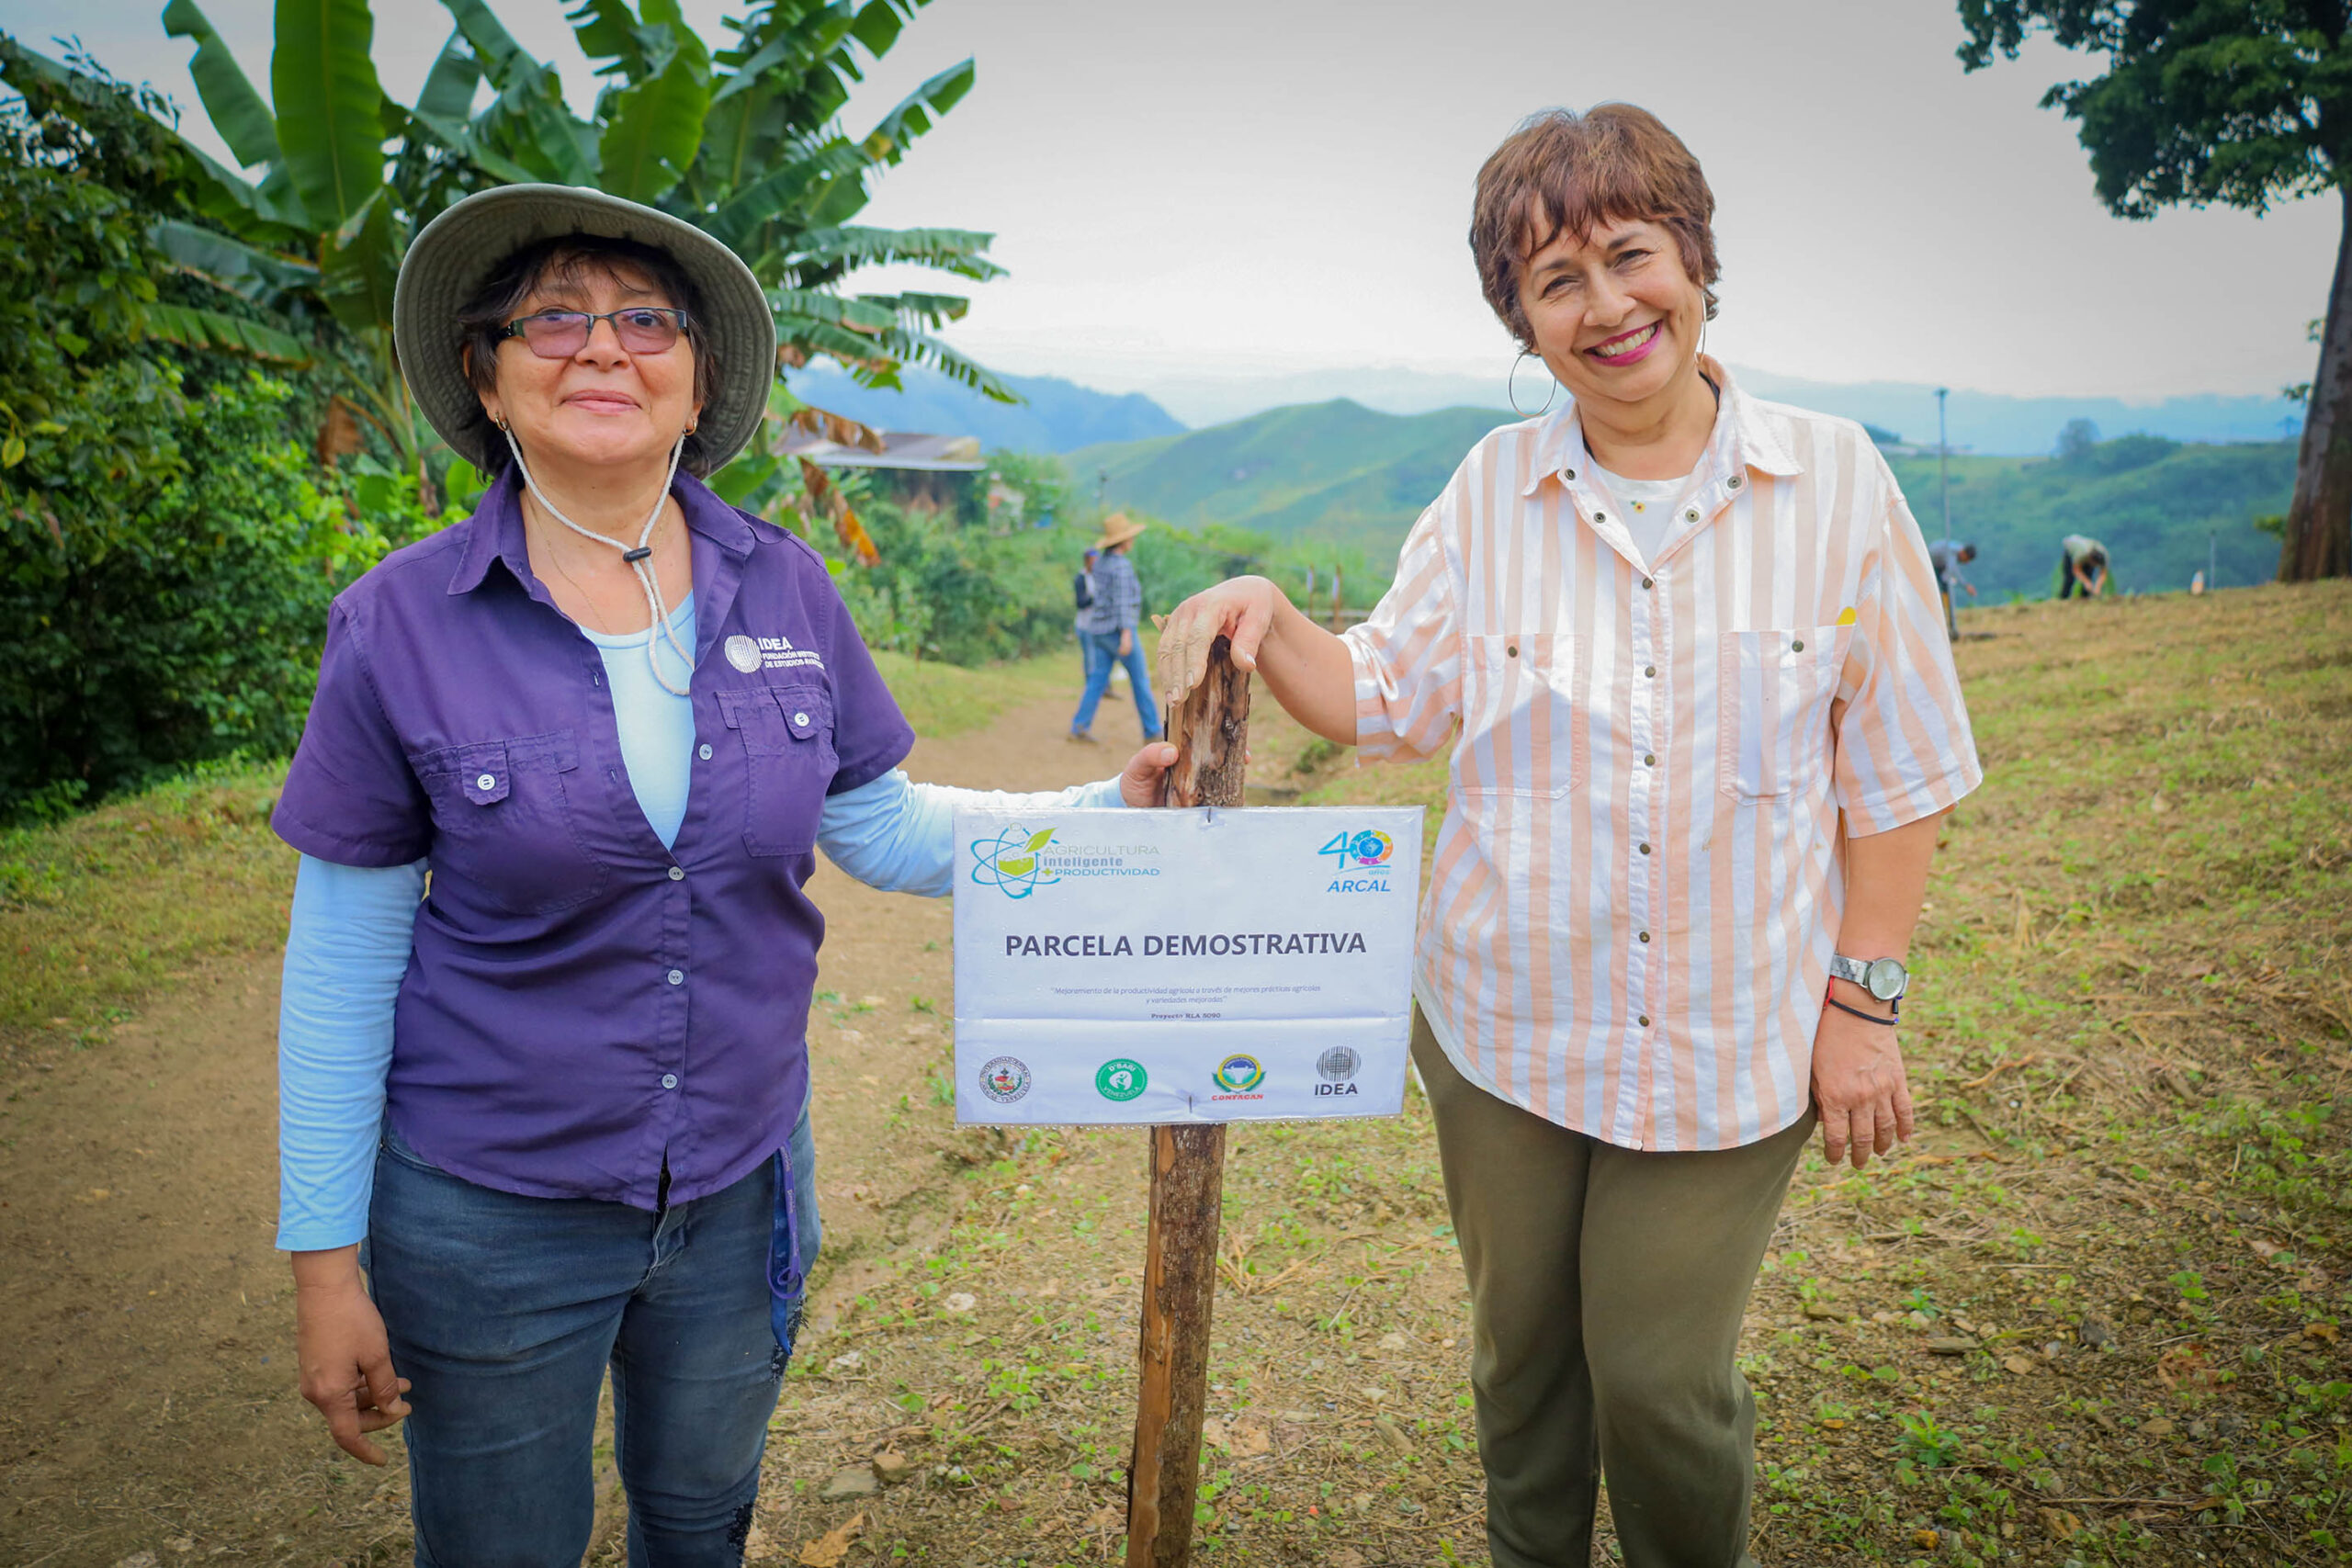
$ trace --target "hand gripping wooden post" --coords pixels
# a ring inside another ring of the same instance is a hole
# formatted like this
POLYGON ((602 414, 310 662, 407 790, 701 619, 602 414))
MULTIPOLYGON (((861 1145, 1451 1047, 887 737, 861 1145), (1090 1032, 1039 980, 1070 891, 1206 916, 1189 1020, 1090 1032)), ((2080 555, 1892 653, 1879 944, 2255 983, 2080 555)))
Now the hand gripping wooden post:
MULTIPOLYGON (((1150 1128, 1148 1235, 1139 1344, 1140 1390, 1129 1477, 1126 1568, 1180 1568, 1190 1560, 1218 1240, 1225 1134, 1224 1125, 1190 1123, 1150 1128)), ((1212 648, 1204 678, 1168 716, 1166 734, 1180 748, 1177 761, 1164 777, 1164 806, 1240 807, 1244 799, 1249 676, 1231 663, 1227 638, 1218 637, 1212 648)))

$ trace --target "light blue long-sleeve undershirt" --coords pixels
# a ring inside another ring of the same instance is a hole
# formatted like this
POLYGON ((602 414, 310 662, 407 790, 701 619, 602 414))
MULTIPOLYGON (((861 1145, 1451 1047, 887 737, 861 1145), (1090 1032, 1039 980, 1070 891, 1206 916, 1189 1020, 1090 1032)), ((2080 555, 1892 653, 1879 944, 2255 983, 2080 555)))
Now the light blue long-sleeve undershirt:
MULTIPOLYGON (((426 861, 386 868, 345 866, 304 855, 299 866, 285 961, 279 1035, 281 1201, 277 1247, 289 1251, 348 1247, 366 1235, 377 1138, 392 1048, 394 1005, 411 954, 413 923, 424 893, 426 861)), ((842 871, 878 889, 940 897, 954 887, 952 814, 959 807, 1037 810, 1120 806, 1116 779, 1038 795, 978 791, 911 783, 901 770, 826 799, 818 844, 842 871)), ((625 764, 640 807, 664 844, 672 843, 683 820, 693 769, 693 705, 662 687, 648 666, 644 638, 593 636, 607 672, 625 764)), ((679 607, 681 637, 692 643, 691 601, 679 607)))

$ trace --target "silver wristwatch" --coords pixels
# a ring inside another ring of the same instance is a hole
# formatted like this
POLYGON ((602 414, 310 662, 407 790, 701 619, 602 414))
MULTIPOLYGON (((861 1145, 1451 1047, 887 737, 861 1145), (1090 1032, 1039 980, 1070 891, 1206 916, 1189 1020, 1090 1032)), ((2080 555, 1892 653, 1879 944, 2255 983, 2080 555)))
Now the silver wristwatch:
POLYGON ((1845 980, 1860 987, 1876 999, 1892 1002, 1901 998, 1908 987, 1907 969, 1901 961, 1889 957, 1868 961, 1860 961, 1834 953, 1827 966, 1830 977, 1845 980))

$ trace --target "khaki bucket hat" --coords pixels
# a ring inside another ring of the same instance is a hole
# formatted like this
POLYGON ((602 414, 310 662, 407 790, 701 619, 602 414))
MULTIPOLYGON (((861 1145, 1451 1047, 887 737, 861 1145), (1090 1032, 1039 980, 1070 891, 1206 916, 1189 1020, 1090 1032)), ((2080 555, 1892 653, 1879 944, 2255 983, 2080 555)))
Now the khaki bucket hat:
POLYGON ((773 314, 755 275, 728 246, 680 219, 587 187, 518 183, 479 192, 451 206, 424 227, 409 248, 398 274, 393 311, 395 347, 404 377, 424 416, 451 449, 479 468, 490 467, 478 395, 463 369, 458 312, 510 254, 538 241, 572 235, 624 239, 660 249, 673 259, 699 294, 697 319, 703 336, 717 347, 720 373, 699 420, 706 473, 724 466, 749 442, 763 414, 775 371, 776 344, 773 314))

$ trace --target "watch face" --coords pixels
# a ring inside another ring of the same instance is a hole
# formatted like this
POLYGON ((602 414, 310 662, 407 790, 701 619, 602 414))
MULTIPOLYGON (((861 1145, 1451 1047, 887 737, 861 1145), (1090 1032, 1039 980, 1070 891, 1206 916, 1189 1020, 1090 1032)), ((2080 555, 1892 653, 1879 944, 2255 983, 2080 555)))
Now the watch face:
POLYGON ((1892 1000, 1901 996, 1905 988, 1907 971, 1899 961, 1889 958, 1873 961, 1865 969, 1865 988, 1879 1000, 1892 1000))

